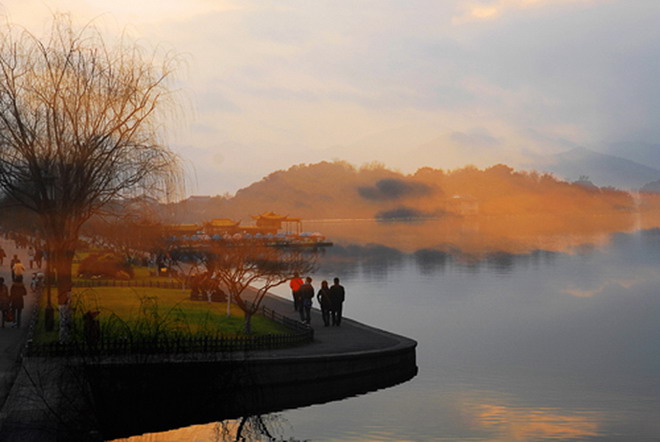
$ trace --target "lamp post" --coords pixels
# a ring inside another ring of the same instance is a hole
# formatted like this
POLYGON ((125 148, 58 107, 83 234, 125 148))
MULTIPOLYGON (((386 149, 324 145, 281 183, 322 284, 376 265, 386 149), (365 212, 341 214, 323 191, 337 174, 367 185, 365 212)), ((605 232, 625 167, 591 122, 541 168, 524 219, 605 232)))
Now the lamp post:
MULTIPOLYGON (((48 228, 45 228, 46 236, 47 253, 46 268, 46 279, 47 305, 44 314, 44 326, 46 331, 52 331, 54 328, 54 311, 51 300, 52 270, 51 262, 52 258, 52 252, 50 234, 48 228)), ((46 190, 47 196, 51 203, 54 201, 55 193, 55 177, 51 175, 46 175, 43 179, 46 190)), ((49 203, 48 210, 53 210, 49 203)))

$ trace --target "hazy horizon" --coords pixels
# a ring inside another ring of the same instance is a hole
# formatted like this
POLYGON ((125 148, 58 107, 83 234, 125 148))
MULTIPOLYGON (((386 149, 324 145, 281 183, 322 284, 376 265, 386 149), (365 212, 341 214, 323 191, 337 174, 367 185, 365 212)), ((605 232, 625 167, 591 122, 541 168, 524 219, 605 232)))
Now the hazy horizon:
MULTIPOLYGON (((8 255, 29 260, 33 291, 25 306, 12 285, 9 306, 17 329, 24 306, 30 330, 7 330, 2 349, 2 433, 40 437, 123 437, 129 440, 226 439, 231 436, 269 440, 637 440, 659 438, 660 318, 660 7, 660 0, 343 0, 0 0, 0 17, 5 19, 3 79, 3 188, 7 196, 3 224, 8 255), (45 274, 33 267, 37 249, 47 252, 45 274), (313 281, 312 291, 288 283, 299 276, 313 281), (346 289, 315 290, 338 278, 346 289), (144 432, 179 428, 176 432, 139 436, 144 432)), ((3 267, 8 279, 20 273, 13 261, 3 267)))
POLYGON ((658 90, 660 39, 660 3, 653 0, 614 1, 568 0, 471 0, 396 2, 279 2, 177 0, 161 1, 1 0, 0 14, 40 35, 53 12, 70 12, 76 23, 92 21, 109 33, 127 32, 149 46, 161 45, 183 56, 188 67, 180 75, 179 86, 189 101, 182 104, 188 116, 169 142, 185 162, 189 177, 188 194, 230 194, 273 172, 296 164, 341 159, 356 165, 376 161, 409 174, 422 165, 446 169, 472 164, 483 167, 503 162, 516 168, 528 168, 544 156, 582 147, 660 168, 660 151, 655 144, 660 136, 658 90))

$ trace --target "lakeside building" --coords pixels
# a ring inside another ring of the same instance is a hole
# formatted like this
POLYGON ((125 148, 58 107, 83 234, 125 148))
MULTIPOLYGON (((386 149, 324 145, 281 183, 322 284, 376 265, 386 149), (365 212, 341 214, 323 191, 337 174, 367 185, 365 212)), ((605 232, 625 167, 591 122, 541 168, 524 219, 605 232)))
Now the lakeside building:
POLYGON ((268 233, 275 234, 281 230, 285 230, 285 233, 300 234, 302 233, 302 219, 296 217, 282 216, 272 212, 266 212, 256 216, 252 216, 256 223, 256 226, 263 235, 268 233))
POLYGON ((322 234, 317 232, 311 233, 302 231, 302 218, 285 215, 279 215, 273 212, 265 212, 259 215, 252 215, 251 218, 255 221, 254 225, 241 226, 241 222, 227 218, 217 218, 204 222, 200 225, 196 224, 176 224, 163 226, 163 235, 175 241, 202 241, 211 239, 216 240, 233 240, 260 239, 267 240, 271 245, 278 246, 323 245, 330 245, 322 234))
POLYGON ((232 235, 237 233, 241 233, 240 221, 232 220, 228 218, 221 218, 217 219, 213 219, 209 221, 202 224, 201 229, 204 233, 210 236, 217 235, 223 235, 227 234, 232 235))

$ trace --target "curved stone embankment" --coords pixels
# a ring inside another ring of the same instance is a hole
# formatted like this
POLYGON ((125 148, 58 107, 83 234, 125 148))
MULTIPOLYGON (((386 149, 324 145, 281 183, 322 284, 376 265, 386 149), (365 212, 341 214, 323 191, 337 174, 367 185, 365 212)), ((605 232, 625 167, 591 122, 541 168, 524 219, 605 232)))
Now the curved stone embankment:
MULTIPOLYGON (((10 399, 24 398, 16 404, 28 404, 27 397, 32 396, 29 408, 41 408, 41 414, 32 409, 31 416, 42 416, 31 421, 30 427, 36 432, 39 418, 49 434, 61 434, 62 428, 51 420, 75 417, 79 435, 98 435, 106 439, 164 430, 247 415, 260 414, 340 399, 395 385, 410 379, 417 373, 415 341, 345 319, 340 327, 323 327, 319 312, 313 312, 312 323, 315 329, 315 339, 313 343, 291 348, 223 354, 204 354, 114 358, 48 360, 27 357, 22 381, 17 383, 10 399), (34 391, 34 382, 24 379, 27 373, 32 378, 58 378, 60 387, 46 392, 51 401, 47 406, 39 405, 39 396, 45 393, 34 391), (85 422, 79 420, 82 415, 90 416, 85 422), (58 410, 53 417, 52 407, 58 410)), ((270 297, 265 300, 267 307, 295 318, 290 302, 276 297, 270 297)), ((6 421, 2 431, 12 431, 11 411, 5 414, 6 421)))
MULTIPOLYGON (((319 312, 313 312, 312 323, 315 329, 315 339, 313 343, 291 348, 233 353, 229 356, 205 355, 152 359, 139 364, 126 363, 116 359, 88 367, 97 404, 103 404, 103 409, 98 413, 100 427, 105 437, 119 437, 151 431, 161 431, 198 423, 203 423, 247 415, 260 414, 341 399, 405 382, 416 375, 416 341, 346 319, 340 327, 323 327, 319 312)), ((267 307, 295 318, 290 302, 276 297, 270 297, 265 300, 267 307)))

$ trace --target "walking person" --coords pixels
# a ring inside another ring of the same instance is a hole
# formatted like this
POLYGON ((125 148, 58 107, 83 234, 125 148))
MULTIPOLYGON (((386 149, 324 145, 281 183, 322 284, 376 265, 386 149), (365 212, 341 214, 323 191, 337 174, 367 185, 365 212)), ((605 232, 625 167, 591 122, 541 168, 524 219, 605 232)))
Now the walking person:
POLYGON ((7 256, 5 251, 0 245, 0 266, 3 265, 4 265, 4 258, 7 256))
POLYGON ((13 313, 15 328, 20 328, 21 322, 22 311, 24 307, 24 298, 27 294, 27 291, 23 282, 23 276, 16 275, 16 281, 12 285, 10 291, 10 309, 13 313))
POLYGON ((298 292, 299 288, 304 284, 304 282, 297 273, 294 273, 294 277, 291 280, 289 285, 291 289, 294 302, 294 311, 300 311, 301 302, 300 301, 300 296, 298 292))
POLYGON ((45 278, 44 274, 40 272, 35 272, 37 273, 33 273, 31 282, 30 287, 31 285, 31 290, 33 294, 40 294, 44 286, 44 278, 45 278))
POLYGON ((14 254, 11 260, 9 265, 11 273, 12 283, 15 279, 14 268, 14 266, 18 260, 19 260, 17 255, 15 254, 14 254))
POLYGON ((40 270, 42 266, 43 255, 43 251, 39 246, 37 249, 36 247, 34 258, 35 263, 40 270))
POLYGON ((332 304, 332 326, 340 326, 342 317, 343 302, 345 301, 345 290, 343 286, 339 284, 340 280, 336 276, 334 279, 334 284, 330 288, 330 296, 332 304))
POLYGON ((22 282, 23 276, 26 270, 20 259, 18 259, 15 254, 15 261, 13 265, 12 266, 12 273, 13 281, 18 281, 16 280, 20 277, 22 282))
POLYGON ((6 286, 4 278, 0 276, 0 317, 1 327, 4 328, 5 326, 5 322, 8 316, 10 307, 10 300, 8 287, 6 286))
POLYGON ((35 252, 34 248, 30 245, 28 250, 28 254, 29 268, 31 269, 33 268, 35 252))
POLYGON ((308 325, 311 323, 311 309, 313 301, 314 293, 314 289, 312 285, 311 286, 312 279, 311 277, 307 277, 304 284, 300 287, 298 291, 301 299, 301 303, 300 316, 302 322, 308 325))
POLYGON ((328 286, 328 282, 324 279, 317 295, 317 299, 321 307, 322 317, 325 327, 330 326, 330 316, 332 305, 330 294, 330 290, 328 286))

